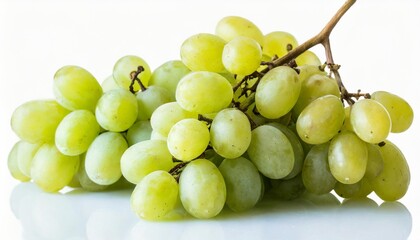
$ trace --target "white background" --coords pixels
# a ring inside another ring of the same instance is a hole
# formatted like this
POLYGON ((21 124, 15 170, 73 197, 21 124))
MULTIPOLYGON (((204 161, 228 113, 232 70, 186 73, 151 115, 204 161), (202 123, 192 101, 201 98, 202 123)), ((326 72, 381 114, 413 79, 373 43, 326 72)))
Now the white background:
MULTIPOLYGON (((17 138, 10 129, 10 116, 15 108, 26 101, 34 99, 52 98, 52 79, 56 70, 62 66, 71 64, 84 67, 101 81, 109 75, 116 60, 127 54, 137 55, 147 60, 152 69, 166 61, 179 58, 179 48, 185 38, 200 32, 213 32, 217 21, 227 15, 239 15, 249 19, 259 26, 264 33, 279 30, 291 32, 301 43, 317 33, 344 1, 333 0, 263 1, 252 0, 166 1, 162 0, 148 1, 94 1, 46 1, 0 0, 0 182, 0 239, 55 239, 54 231, 62 231, 61 236, 72 236, 66 231, 82 231, 78 239, 132 239, 165 236, 175 238, 188 239, 198 236, 207 239, 228 239, 229 233, 218 223, 224 220, 179 222, 175 225, 163 225, 147 223, 137 220, 127 208, 129 193, 113 194, 81 194, 75 197, 63 198, 58 195, 42 195, 34 186, 22 185, 12 179, 7 169, 7 155, 17 138), (102 205, 106 209, 117 208, 115 212, 97 211, 93 215, 88 211, 102 205), (18 221, 11 208, 22 203, 18 221), (106 220, 109 215, 115 220, 108 224, 106 220), (19 201, 26 194, 26 201, 19 201), (38 197, 41 203, 35 206, 38 197), (185 228, 189 231, 177 231, 185 228), (13 189, 15 193, 10 200, 13 189)), ((386 1, 382 0, 359 0, 337 26, 331 37, 331 42, 335 61, 342 65, 341 72, 344 83, 351 92, 361 88, 364 92, 387 90, 404 97, 413 106, 416 116, 420 111, 419 93, 420 15, 420 2, 415 0, 386 1)), ((235 215, 235 221, 228 221, 229 226, 238 230, 232 235, 252 239, 263 239, 267 236, 304 236, 316 239, 323 238, 342 239, 358 232, 360 236, 377 236, 390 230, 411 232, 410 239, 420 239, 420 208, 416 195, 420 185, 420 166, 418 156, 420 123, 416 117, 413 126, 405 133, 390 136, 391 140, 399 146, 404 153, 410 166, 412 174, 411 186, 406 196, 400 200, 412 217, 405 211, 396 211, 397 220, 386 212, 373 212, 368 216, 357 208, 331 217, 326 213, 306 212, 298 221, 292 210, 275 213, 235 215), (369 221, 381 221, 378 228, 370 228, 369 221), (247 217, 251 219, 238 226, 233 223, 247 217), (248 234, 236 235, 247 231, 252 226, 259 229, 248 234), (301 235, 287 235, 288 232, 301 232, 301 235), (279 225, 267 224, 267 219, 272 220, 279 225)), ((322 56, 322 49, 318 47, 313 50, 322 56)), ((371 197, 380 204, 379 199, 371 197)), ((389 239, 396 239, 388 235, 389 239)))

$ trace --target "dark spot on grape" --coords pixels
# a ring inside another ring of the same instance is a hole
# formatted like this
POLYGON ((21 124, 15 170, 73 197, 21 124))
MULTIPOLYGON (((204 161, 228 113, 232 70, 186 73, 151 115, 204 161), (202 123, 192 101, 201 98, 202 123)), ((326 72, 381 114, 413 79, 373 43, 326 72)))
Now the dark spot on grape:
POLYGON ((382 141, 383 142, 378 143, 378 146, 381 147, 385 146, 386 144, 386 143, 382 141))

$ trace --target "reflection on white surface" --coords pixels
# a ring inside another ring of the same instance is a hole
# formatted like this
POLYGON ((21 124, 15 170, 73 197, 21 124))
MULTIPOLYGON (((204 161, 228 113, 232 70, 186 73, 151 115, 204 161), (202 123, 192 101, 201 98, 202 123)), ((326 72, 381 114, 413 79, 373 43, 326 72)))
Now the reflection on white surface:
POLYGON ((77 190, 62 194, 52 194, 44 193, 31 183, 23 183, 16 186, 10 198, 10 202, 12 210, 21 223, 23 230, 23 239, 33 240, 44 239, 76 240, 83 239, 95 240, 120 239, 126 240, 143 239, 180 239, 184 240, 197 239, 210 239, 214 240, 229 239, 375 239, 407 239, 410 234, 412 226, 412 216, 405 206, 397 202, 385 202, 379 206, 372 199, 353 200, 345 201, 341 204, 333 195, 326 195, 318 198, 308 197, 289 202, 281 202, 269 199, 262 202, 256 208, 244 213, 237 214, 226 209, 217 218, 208 220, 199 220, 191 218, 169 222, 150 222, 139 219, 131 212, 129 204, 131 190, 96 193, 88 193, 77 190))

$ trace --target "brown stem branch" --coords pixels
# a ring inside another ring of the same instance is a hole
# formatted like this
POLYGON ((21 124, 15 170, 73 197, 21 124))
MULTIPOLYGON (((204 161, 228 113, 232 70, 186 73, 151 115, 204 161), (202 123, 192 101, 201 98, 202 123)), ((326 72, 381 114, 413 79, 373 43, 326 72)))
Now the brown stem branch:
POLYGON ((145 70, 143 66, 138 66, 137 70, 130 73, 130 77, 132 81, 131 82, 129 88, 130 92, 134 93, 133 94, 137 92, 134 89, 134 85, 136 81, 139 84, 141 91, 145 91, 146 89, 142 82, 139 78, 140 73, 141 73, 145 70))

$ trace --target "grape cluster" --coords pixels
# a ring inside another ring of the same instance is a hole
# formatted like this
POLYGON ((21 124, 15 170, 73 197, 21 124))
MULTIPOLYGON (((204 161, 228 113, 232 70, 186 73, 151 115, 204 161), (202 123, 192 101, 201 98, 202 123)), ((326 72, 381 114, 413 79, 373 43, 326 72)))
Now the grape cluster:
POLYGON ((152 71, 144 59, 136 56, 124 56, 116 62, 111 75, 100 84, 87 70, 77 66, 65 66, 58 70, 53 80, 54 100, 35 100, 20 105, 12 115, 11 127, 21 140, 15 144, 9 155, 8 164, 12 176, 21 181, 32 181, 46 192, 56 192, 67 186, 95 191, 135 185, 131 198, 131 207, 138 216, 150 220, 167 219, 177 215, 179 207, 196 218, 210 218, 218 215, 225 205, 237 212, 253 208, 267 193, 288 200, 300 197, 303 193, 324 194, 333 191, 344 198, 365 197, 373 191, 382 199, 388 201, 398 200, 406 193, 410 180, 409 168, 401 151, 387 139, 389 134, 403 132, 409 128, 413 119, 413 110, 405 100, 389 92, 378 91, 352 101, 345 101, 342 86, 327 72, 330 66, 322 63, 314 53, 308 50, 286 63, 279 65, 276 61, 298 46, 297 40, 289 33, 278 31, 264 35, 256 25, 243 17, 229 16, 218 21, 215 34, 199 33, 186 39, 180 49, 181 60, 170 60, 152 71))

